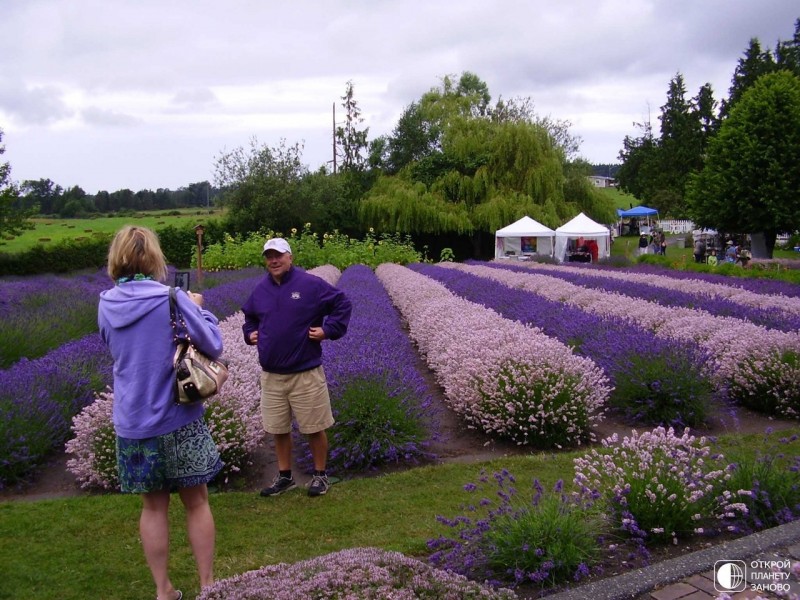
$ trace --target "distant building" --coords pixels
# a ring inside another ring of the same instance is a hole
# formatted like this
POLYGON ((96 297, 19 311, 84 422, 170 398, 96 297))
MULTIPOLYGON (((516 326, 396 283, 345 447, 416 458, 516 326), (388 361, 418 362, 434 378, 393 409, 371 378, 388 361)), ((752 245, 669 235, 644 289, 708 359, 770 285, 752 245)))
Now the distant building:
POLYGON ((616 182, 614 178, 603 176, 596 175, 592 175, 587 177, 593 185, 600 188, 616 187, 616 182))

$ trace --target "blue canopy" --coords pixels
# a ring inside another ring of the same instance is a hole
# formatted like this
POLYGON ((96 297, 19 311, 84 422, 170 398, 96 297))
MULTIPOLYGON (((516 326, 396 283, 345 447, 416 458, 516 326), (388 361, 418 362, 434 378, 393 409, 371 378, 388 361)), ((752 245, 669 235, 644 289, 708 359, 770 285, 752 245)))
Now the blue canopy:
POLYGON ((639 206, 626 210, 617 209, 617 213, 619 217, 644 217, 653 216, 658 214, 658 210, 650 208, 643 206, 639 206))

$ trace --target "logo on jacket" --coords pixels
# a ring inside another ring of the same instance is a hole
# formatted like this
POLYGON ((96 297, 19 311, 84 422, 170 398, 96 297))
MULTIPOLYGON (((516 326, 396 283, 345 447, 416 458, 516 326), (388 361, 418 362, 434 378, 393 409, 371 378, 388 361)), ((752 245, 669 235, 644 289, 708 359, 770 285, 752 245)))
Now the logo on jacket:
POLYGON ((292 292, 291 297, 293 300, 297 300, 300 299, 301 296, 300 292, 296 291, 294 292, 292 292))

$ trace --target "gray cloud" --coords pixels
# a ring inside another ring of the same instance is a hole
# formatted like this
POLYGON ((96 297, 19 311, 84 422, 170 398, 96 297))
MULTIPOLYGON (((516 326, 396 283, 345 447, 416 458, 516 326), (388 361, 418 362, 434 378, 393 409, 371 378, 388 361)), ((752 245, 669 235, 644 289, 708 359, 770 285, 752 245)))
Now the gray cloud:
POLYGON ((27 87, 20 82, 13 83, 3 80, 0 84, 0 114, 6 114, 11 119, 23 125, 49 125, 72 116, 73 112, 66 104, 63 99, 63 93, 57 86, 49 85, 27 87))
POLYGON ((100 108, 93 106, 89 106, 81 111, 81 116, 86 124, 104 127, 127 127, 139 124, 143 120, 134 116, 121 113, 111 110, 100 108))
POLYGON ((367 0, 310 0, 300 3, 222 3, 215 0, 140 0, 130 3, 90 0, 37 0, 2 4, 3 32, 0 44, 0 116, 16 177, 37 178, 62 169, 63 157, 42 152, 33 143, 56 146, 68 121, 75 155, 102 156, 102 174, 97 157, 71 165, 70 175, 86 189, 115 187, 108 179, 118 172, 126 187, 176 187, 207 178, 215 155, 224 147, 244 146, 253 134, 265 143, 305 141, 304 158, 313 169, 330 158, 331 104, 340 102, 347 80, 352 81, 371 136, 390 132, 403 109, 446 76, 472 70, 487 83, 494 98, 531 97, 540 114, 571 121, 584 142, 582 154, 594 162, 614 162, 625 135, 636 133, 631 124, 649 110, 654 121, 664 100, 669 81, 680 70, 692 96, 705 82, 711 82, 719 99, 726 94, 734 68, 752 36, 768 48, 792 36, 795 19, 800 16, 795 0, 575 0, 559 3, 543 0, 463 0, 455 5, 449 0, 394 2, 367 0), (126 153, 113 152, 124 131, 126 153))

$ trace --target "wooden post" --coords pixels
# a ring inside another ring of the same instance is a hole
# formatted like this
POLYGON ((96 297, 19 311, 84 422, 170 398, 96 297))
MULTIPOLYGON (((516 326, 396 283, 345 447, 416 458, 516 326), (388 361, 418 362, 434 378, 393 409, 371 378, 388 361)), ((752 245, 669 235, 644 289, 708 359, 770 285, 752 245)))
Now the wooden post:
POLYGON ((202 289, 203 278, 202 269, 202 239, 204 231, 204 228, 202 224, 199 224, 194 227, 196 233, 197 239, 197 276, 198 288, 202 289))

